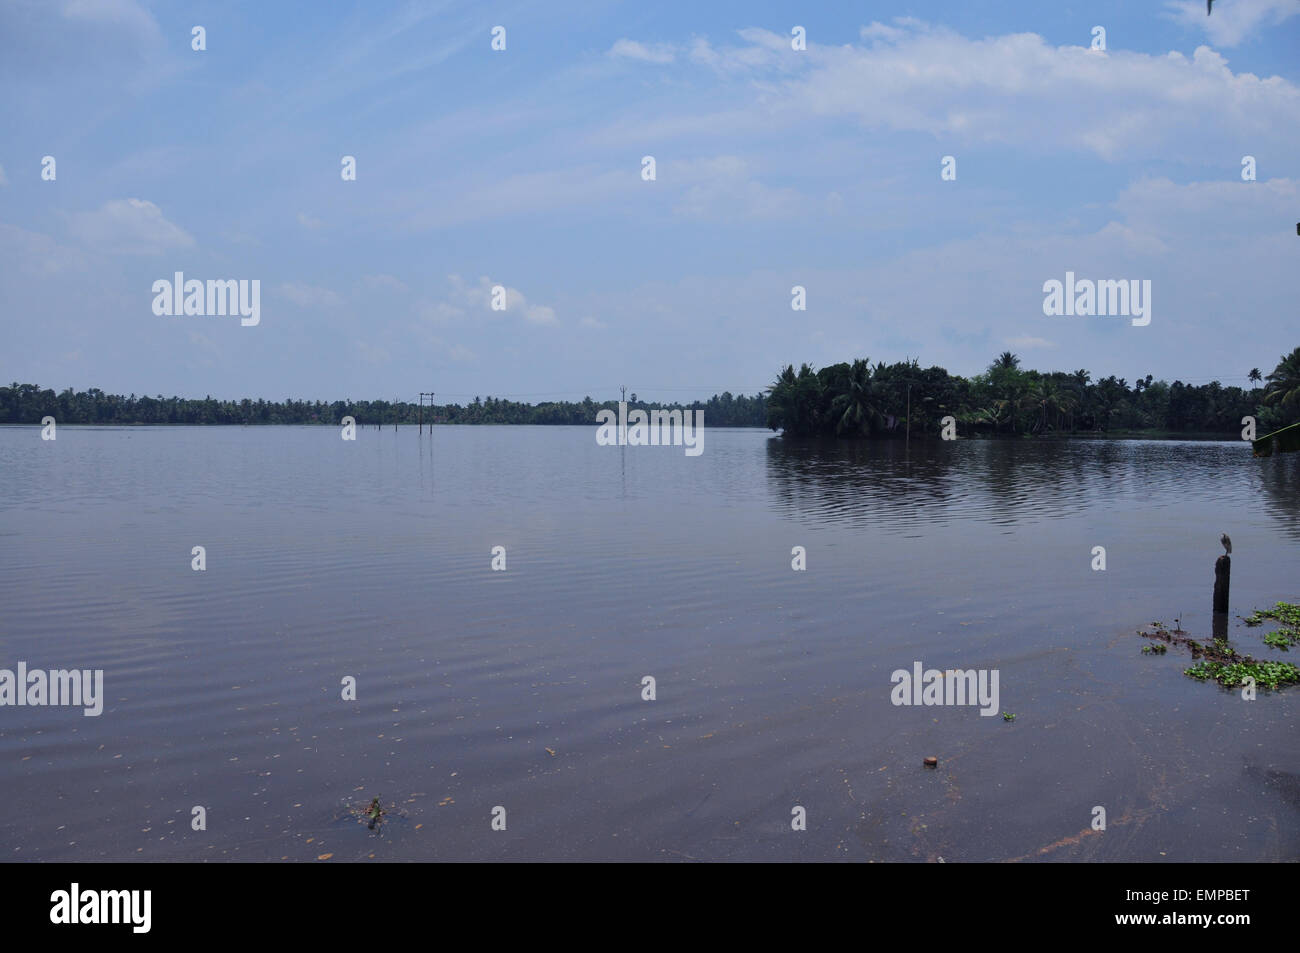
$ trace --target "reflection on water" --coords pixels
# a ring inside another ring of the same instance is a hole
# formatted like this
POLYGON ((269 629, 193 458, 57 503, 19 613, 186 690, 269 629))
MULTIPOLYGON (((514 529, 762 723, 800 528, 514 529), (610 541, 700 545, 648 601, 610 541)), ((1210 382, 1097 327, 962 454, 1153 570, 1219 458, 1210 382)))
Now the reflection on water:
POLYGON ((1246 444, 1201 442, 1009 441, 794 443, 761 431, 710 430, 703 456, 688 459, 679 448, 598 447, 593 428, 439 427, 434 432, 362 430, 350 445, 332 428, 60 428, 58 443, 41 443, 38 428, 0 426, 0 666, 104 668, 106 702, 99 719, 52 708, 0 708, 0 789, 27 810, 0 817, 0 845, 18 859, 254 860, 420 859, 1155 860, 1294 859, 1300 852, 1294 692, 1265 695, 1245 709, 1234 695, 1183 677, 1184 657, 1141 657, 1137 626, 1178 617, 1193 635, 1212 632, 1210 590, 1221 531, 1234 538, 1231 638, 1260 640, 1236 613, 1297 596, 1297 456, 1253 460, 1246 444), (997 670, 1010 725, 972 710, 891 706, 891 672, 915 663, 997 670), (336 824, 339 806, 391 798, 409 820, 376 839, 360 824, 336 824), (197 802, 250 822, 190 832, 187 811, 197 802), (1116 836, 1084 836, 1093 804, 1107 804, 1116 836), (487 836, 488 810, 509 805, 510 832, 487 836), (789 837, 790 805, 809 806, 809 830, 789 837), (193 545, 207 547, 207 571, 189 569, 193 545), (508 549, 508 571, 489 568, 495 545, 508 549), (342 676, 357 677, 356 701, 340 698, 342 676), (806 547, 807 571, 791 570, 792 547, 806 547), (641 699, 643 676, 657 678, 657 700, 641 699), (1107 550, 1107 571, 1090 569, 1096 546, 1107 550))
POLYGON ((920 534, 927 525, 959 520, 1012 524, 1086 514, 1091 509, 1138 503, 1147 509, 1202 501, 1223 507, 1257 506, 1262 494, 1276 510, 1274 514, 1292 537, 1300 540, 1300 463, 1295 456, 1255 460, 1247 445, 1199 441, 1064 441, 1028 440, 900 441, 789 441, 774 438, 766 443, 766 473, 777 509, 802 520, 859 523, 910 534, 920 534))

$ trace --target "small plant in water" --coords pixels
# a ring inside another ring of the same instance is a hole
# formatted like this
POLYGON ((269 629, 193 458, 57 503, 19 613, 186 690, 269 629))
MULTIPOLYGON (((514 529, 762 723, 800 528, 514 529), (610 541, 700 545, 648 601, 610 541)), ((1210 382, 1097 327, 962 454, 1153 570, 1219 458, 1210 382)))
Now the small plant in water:
POLYGON ((1282 631, 1276 631, 1264 636, 1263 640, 1265 644, 1282 649, 1287 651, 1291 645, 1300 645, 1300 634, 1293 634, 1282 631))
POLYGON ((1016 714, 1003 711, 1002 716, 1005 722, 1011 722, 1015 720, 1016 714))

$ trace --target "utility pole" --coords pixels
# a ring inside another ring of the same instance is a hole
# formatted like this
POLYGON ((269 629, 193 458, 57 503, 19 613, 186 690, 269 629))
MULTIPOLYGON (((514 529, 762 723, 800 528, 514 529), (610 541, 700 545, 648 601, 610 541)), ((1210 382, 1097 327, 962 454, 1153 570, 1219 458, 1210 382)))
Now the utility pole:
POLYGON ((434 392, 419 392, 419 402, 420 408, 419 412, 420 418, 420 431, 422 434, 422 419, 423 401, 426 396, 430 399, 431 418, 430 431, 432 432, 433 419, 432 411, 434 406, 432 400, 434 392))
POLYGON ((911 383, 909 379, 907 391, 907 411, 905 437, 905 447, 910 447, 910 397, 911 383))
POLYGON ((626 397, 627 389, 624 384, 621 388, 621 393, 622 395, 621 402, 626 402, 626 397))

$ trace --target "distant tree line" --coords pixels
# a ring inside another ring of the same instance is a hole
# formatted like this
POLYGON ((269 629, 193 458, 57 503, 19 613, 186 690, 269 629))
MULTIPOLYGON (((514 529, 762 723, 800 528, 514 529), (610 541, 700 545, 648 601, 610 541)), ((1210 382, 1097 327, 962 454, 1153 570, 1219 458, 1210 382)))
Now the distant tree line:
MULTIPOLYGON (((1087 370, 1050 372, 1022 369, 1018 356, 1005 351, 982 373, 966 379, 936 366, 922 369, 916 360, 889 365, 861 360, 821 368, 785 366, 765 395, 734 396, 729 392, 689 404, 628 400, 629 409, 703 410, 708 427, 765 427, 792 435, 866 436, 904 433, 910 409, 911 432, 937 435, 942 417, 953 416, 963 435, 1094 433, 1121 431, 1222 434, 1240 434, 1242 417, 1255 416, 1259 435, 1300 420, 1300 351, 1299 347, 1281 360, 1266 378, 1256 367, 1249 372, 1252 388, 1153 380, 1152 374, 1131 383, 1113 375, 1095 381, 1087 370)), ((442 424, 593 425, 600 409, 617 410, 618 400, 527 403, 477 396, 472 403, 425 406, 399 401, 222 400, 109 395, 99 390, 53 392, 31 383, 0 387, 0 423, 38 424, 44 415, 69 424, 338 424, 345 415, 362 424, 415 424, 420 418, 442 424)))
MULTIPOLYGON (((16 382, 0 389, 0 423, 38 424, 43 416, 52 416, 59 424, 248 424, 338 424, 344 416, 352 416, 358 424, 415 424, 419 420, 456 424, 551 424, 594 425, 599 409, 618 410, 618 400, 595 402, 589 396, 580 402, 561 401, 530 404, 479 396, 470 404, 424 405, 422 412, 418 403, 379 401, 306 401, 289 398, 283 401, 197 399, 106 394, 99 389, 54 391, 16 382)), ((703 410, 709 427, 763 427, 766 423, 766 405, 762 395, 736 397, 729 392, 687 404, 629 400, 629 409, 703 410)))
POLYGON ((1095 381, 1087 370, 1045 373, 1021 368, 1018 356, 1004 351, 984 372, 968 379, 950 374, 942 367, 921 368, 916 361, 871 365, 867 359, 815 369, 805 364, 798 370, 786 365, 767 392, 767 425, 790 436, 822 435, 861 436, 904 432, 907 426, 910 388, 910 430, 917 434, 937 434, 946 415, 956 419, 959 434, 1048 434, 1125 431, 1160 431, 1172 433, 1239 434, 1244 416, 1255 416, 1259 436, 1300 419, 1300 347, 1282 358, 1273 372, 1265 377, 1255 367, 1247 379, 1267 386, 1245 389, 1214 382, 1198 385, 1153 380, 1152 374, 1131 383, 1112 375, 1095 381))

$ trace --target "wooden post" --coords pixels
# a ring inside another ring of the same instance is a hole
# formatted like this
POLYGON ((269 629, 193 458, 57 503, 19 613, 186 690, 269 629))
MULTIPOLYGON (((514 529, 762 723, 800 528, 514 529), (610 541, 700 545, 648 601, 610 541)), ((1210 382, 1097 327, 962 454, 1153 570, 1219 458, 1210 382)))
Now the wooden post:
POLYGON ((1213 598, 1213 612, 1218 613, 1229 613, 1229 597, 1231 562, 1230 557, 1225 554, 1217 558, 1215 565, 1215 580, 1213 598))

